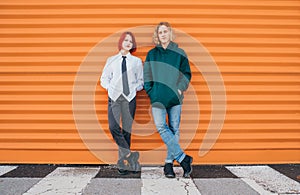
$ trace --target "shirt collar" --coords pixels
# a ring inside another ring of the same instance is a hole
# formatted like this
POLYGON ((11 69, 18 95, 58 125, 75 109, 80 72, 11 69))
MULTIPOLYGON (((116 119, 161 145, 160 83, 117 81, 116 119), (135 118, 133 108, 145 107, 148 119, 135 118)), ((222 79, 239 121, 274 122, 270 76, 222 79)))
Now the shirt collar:
MULTIPOLYGON (((129 53, 125 55, 127 59, 130 59, 132 56, 130 52, 127 52, 129 53)), ((123 55, 122 55, 120 51, 118 54, 120 57, 121 59, 123 55)))

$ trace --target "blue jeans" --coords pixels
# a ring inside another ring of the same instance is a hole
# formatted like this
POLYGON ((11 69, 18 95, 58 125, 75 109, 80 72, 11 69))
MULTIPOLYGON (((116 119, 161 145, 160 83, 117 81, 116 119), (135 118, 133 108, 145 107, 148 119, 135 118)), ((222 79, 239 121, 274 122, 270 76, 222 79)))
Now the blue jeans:
POLYGON ((167 156, 165 162, 168 163, 173 163, 173 159, 180 163, 184 159, 185 155, 185 154, 182 150, 179 144, 179 131, 181 112, 181 105, 177 105, 166 109, 164 108, 152 107, 152 113, 156 127, 164 143, 166 144, 167 148, 167 156), (169 124, 167 124, 166 120, 166 116, 168 113, 168 120, 169 124))

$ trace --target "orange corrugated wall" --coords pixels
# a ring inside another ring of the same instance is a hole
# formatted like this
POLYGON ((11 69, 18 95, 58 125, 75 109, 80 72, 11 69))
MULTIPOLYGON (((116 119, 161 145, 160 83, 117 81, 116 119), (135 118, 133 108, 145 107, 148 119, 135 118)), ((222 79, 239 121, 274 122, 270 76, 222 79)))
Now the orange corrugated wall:
MULTIPOLYGON (((204 140, 213 144, 213 139, 217 138, 216 144, 204 155, 199 155, 199 151, 210 123, 216 122, 212 113, 212 93, 208 87, 214 88, 214 82, 208 83, 203 72, 197 68, 195 63, 191 62, 193 74, 190 90, 186 95, 182 119, 181 142, 187 153, 193 156, 195 164, 300 163, 300 0, 258 0, 248 1, 244 0, 176 1, 167 0, 163 1, 123 1, 75 0, 71 1, 57 0, 1 0, 0 5, 0 163, 53 163, 92 164, 111 163, 103 155, 110 155, 114 160, 117 156, 117 150, 113 143, 107 127, 107 95, 96 80, 82 82, 77 95, 84 97, 76 103, 81 107, 78 113, 83 117, 79 122, 86 125, 87 140, 83 141, 80 136, 74 115, 74 86, 81 64, 95 46, 118 32, 145 25, 153 26, 161 21, 168 21, 179 33, 177 41, 187 52, 191 58, 197 58, 197 48, 193 48, 191 43, 186 43, 181 35, 188 35, 201 44, 211 56, 220 71, 226 95, 226 101, 218 102, 226 107, 226 116, 219 135, 216 128, 213 137, 204 140), (84 98, 89 87, 93 89, 95 109, 90 109, 91 100, 84 98), (89 128, 89 124, 95 122, 94 113, 103 131, 93 127, 89 128), (96 144, 95 148, 90 149, 89 143, 96 144), (194 113, 200 113, 196 121, 194 113)), ((165 153, 162 142, 155 130, 144 126, 151 126, 151 115, 149 111, 149 101, 144 91, 139 93, 136 120, 133 131, 132 148, 141 151, 141 163, 146 164, 162 164, 165 153)), ((114 41, 109 41, 104 48, 109 50, 98 60, 93 61, 98 73, 90 72, 94 77, 100 75, 106 58, 117 50, 114 41)), ((145 60, 146 52, 152 47, 148 45, 137 49, 136 55, 145 60)), ((151 31, 137 35, 137 41, 151 40, 151 31)))

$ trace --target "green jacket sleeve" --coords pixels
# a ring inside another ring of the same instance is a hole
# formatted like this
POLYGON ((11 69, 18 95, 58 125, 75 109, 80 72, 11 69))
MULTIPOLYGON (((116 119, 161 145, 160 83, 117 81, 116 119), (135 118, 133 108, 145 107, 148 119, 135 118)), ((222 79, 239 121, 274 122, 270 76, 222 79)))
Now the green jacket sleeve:
POLYGON ((191 72, 189 62, 186 54, 184 53, 186 55, 182 56, 182 60, 180 66, 180 73, 179 77, 178 86, 181 91, 186 91, 189 85, 191 78, 191 72))
POLYGON ((148 94, 150 90, 151 91, 153 85, 153 81, 152 74, 151 66, 148 54, 147 56, 144 64, 144 71, 143 69, 144 79, 144 88, 147 94, 148 94))

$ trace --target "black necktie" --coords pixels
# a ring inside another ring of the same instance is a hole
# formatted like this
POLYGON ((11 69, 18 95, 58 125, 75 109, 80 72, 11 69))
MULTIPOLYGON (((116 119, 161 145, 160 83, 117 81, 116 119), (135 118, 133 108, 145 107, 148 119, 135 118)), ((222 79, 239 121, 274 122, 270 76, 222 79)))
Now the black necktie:
POLYGON ((129 91, 128 79, 127 75, 126 60, 126 56, 122 56, 123 60, 122 61, 122 78, 123 88, 123 92, 126 96, 129 95, 130 92, 129 91))

